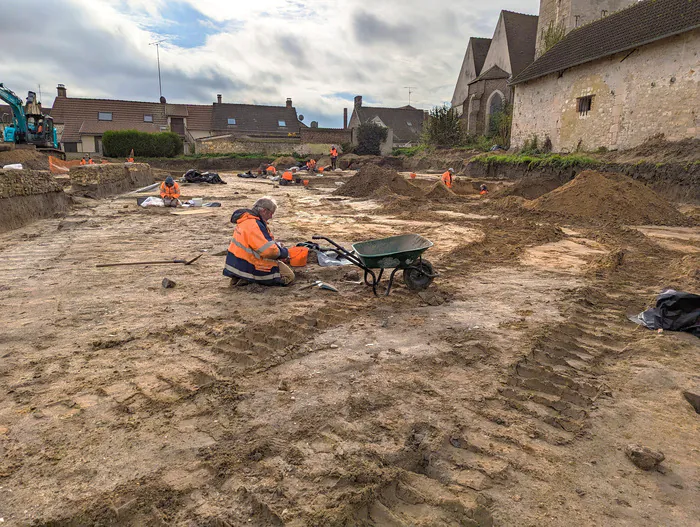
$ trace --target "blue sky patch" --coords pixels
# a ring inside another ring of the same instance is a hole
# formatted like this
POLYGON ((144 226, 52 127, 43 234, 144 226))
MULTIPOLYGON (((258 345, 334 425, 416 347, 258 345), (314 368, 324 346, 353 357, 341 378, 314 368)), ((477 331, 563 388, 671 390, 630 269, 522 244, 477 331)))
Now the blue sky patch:
POLYGON ((154 21, 145 27, 150 31, 167 39, 168 43, 184 48, 195 48, 205 45, 208 36, 231 30, 231 24, 214 20, 201 13, 189 4, 182 2, 168 2, 161 12, 161 18, 152 20, 154 21))

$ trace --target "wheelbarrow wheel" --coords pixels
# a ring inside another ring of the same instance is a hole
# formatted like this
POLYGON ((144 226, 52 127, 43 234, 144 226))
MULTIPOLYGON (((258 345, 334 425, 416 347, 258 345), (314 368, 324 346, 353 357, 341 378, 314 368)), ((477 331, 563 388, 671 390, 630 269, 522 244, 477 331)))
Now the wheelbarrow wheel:
POLYGON ((423 259, 403 271, 404 282, 408 289, 414 291, 420 291, 425 289, 433 282, 433 265, 428 261, 423 259))

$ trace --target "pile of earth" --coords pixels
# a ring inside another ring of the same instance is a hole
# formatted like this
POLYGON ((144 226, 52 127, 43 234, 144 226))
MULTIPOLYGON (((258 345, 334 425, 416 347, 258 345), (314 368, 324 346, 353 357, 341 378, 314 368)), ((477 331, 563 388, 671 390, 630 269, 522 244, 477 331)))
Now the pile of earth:
POLYGON ((668 141, 663 133, 649 137, 644 143, 627 150, 617 152, 613 152, 603 155, 602 159, 609 162, 626 163, 641 161, 647 161, 653 163, 686 163, 700 161, 700 139, 689 138, 678 141, 668 141))
POLYGON ((403 158, 392 156, 381 157, 383 156, 360 155, 354 154, 344 154, 338 158, 338 167, 344 170, 354 170, 359 169, 366 165, 373 164, 386 167, 392 167, 398 169, 403 169, 403 158))
POLYGON ((426 194, 425 197, 432 200, 438 200, 453 199, 457 198, 457 194, 450 189, 446 187, 442 181, 439 181, 434 184, 426 194))
POLYGON ((494 193, 494 197, 501 198, 501 197, 516 196, 531 200, 536 199, 558 188, 566 182, 568 178, 565 176, 553 176, 549 177, 527 177, 519 180, 513 185, 502 189, 494 193))
POLYGON ((3 151, 0 152, 0 168, 5 165, 12 164, 21 163, 25 169, 36 170, 49 170, 49 165, 48 156, 35 150, 29 149, 13 149, 15 150, 3 151))
POLYGON ((277 157, 273 162, 273 166, 279 169, 284 169, 292 167, 297 165, 297 161, 294 157, 288 156, 277 157))
POLYGON ((688 218, 684 217, 674 206, 645 185, 626 176, 614 173, 603 173, 590 170, 583 172, 570 182, 532 201, 525 204, 526 208, 537 211, 554 213, 563 216, 571 216, 596 223, 608 223, 632 225, 682 225, 688 223, 688 218))
POLYGON ((364 166, 351 178, 341 187, 333 193, 337 195, 358 198, 365 198, 374 197, 375 192, 379 191, 385 197, 388 192, 402 196, 417 197, 424 195, 422 190, 409 182, 402 176, 394 170, 371 164, 364 166), (387 190, 382 188, 387 186, 387 190))

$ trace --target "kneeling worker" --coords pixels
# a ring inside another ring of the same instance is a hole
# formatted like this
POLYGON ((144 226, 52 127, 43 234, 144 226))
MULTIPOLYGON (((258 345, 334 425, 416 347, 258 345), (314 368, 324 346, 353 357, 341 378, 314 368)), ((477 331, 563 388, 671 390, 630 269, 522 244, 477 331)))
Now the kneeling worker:
POLYGON ((280 185, 283 186, 293 184, 293 173, 288 170, 284 172, 280 181, 280 185))
POLYGON ((178 184, 174 180, 170 175, 165 180, 160 187, 160 195, 163 200, 166 207, 176 207, 179 205, 180 189, 178 184))
POLYGON ((291 268, 281 261, 289 258, 289 252, 282 244, 275 242, 268 226, 269 221, 276 211, 277 206, 275 201, 267 196, 257 200, 251 209, 241 209, 234 211, 230 221, 235 224, 233 235, 228 251, 223 275, 232 278, 232 286, 240 280, 267 285, 289 285, 294 279, 294 273, 291 268))

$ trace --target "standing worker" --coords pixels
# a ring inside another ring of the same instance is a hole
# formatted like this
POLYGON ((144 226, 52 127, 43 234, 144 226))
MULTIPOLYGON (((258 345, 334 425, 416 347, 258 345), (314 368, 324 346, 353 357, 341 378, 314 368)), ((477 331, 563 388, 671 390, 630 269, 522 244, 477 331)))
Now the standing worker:
POLYGON ((163 200, 166 207, 176 207, 179 205, 180 189, 178 184, 174 180, 170 175, 165 180, 160 187, 160 195, 163 200))
POLYGON ((330 151, 330 155, 332 170, 336 170, 337 166, 338 151, 337 150, 335 146, 332 146, 330 151))
POLYGON ((453 180, 454 170, 453 168, 449 168, 442 176, 442 181, 448 189, 451 189, 453 184, 453 180))
POLYGON ((290 284, 294 279, 294 273, 291 268, 281 261, 289 258, 289 252, 282 244, 275 242, 268 225, 277 208, 277 204, 272 198, 264 197, 257 200, 251 209, 240 209, 235 211, 230 219, 235 226, 232 239, 228 249, 225 266, 223 274, 231 278, 231 285, 241 285, 240 282, 276 286, 290 284))

